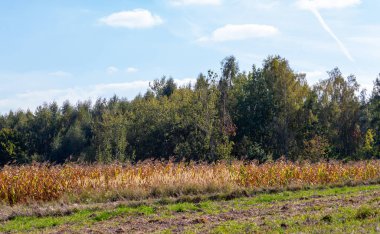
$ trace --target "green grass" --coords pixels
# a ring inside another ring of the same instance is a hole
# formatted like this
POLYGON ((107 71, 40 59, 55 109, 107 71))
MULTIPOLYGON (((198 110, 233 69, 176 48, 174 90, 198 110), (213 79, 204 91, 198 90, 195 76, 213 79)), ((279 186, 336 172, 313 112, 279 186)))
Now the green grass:
POLYGON ((142 205, 137 207, 120 206, 114 210, 108 211, 104 211, 97 213, 95 217, 93 219, 96 221, 101 221, 108 220, 114 217, 127 214, 132 214, 149 215, 154 213, 154 208, 149 206, 142 205))
POLYGON ((355 219, 360 220, 362 220, 377 216, 379 211, 375 209, 368 206, 364 206, 362 207, 356 211, 355 218, 355 219))
POLYGON ((215 234, 234 233, 238 234, 241 233, 251 233, 258 230, 256 224, 247 222, 227 221, 214 228, 214 229, 210 232, 215 234))
MULTIPOLYGON (((369 225, 378 223, 379 218, 375 209, 370 209, 362 207, 357 208, 340 208, 335 211, 326 214, 322 213, 324 212, 313 215, 309 215, 295 216, 286 220, 285 221, 290 228, 289 230, 297 232, 310 232, 320 230, 326 230, 335 231, 339 230, 343 231, 348 230, 357 230, 364 225, 369 225), (315 222, 315 225, 313 226, 306 225, 308 221, 315 222)), ((281 221, 277 220, 273 222, 278 223, 281 221)))
POLYGON ((17 217, 0 225, 0 232, 19 231, 27 231, 35 229, 41 229, 54 227, 65 224, 74 224, 78 226, 82 226, 86 224, 91 224, 96 222, 105 221, 121 215, 149 215, 154 213, 154 209, 155 208, 143 205, 136 207, 132 207, 120 206, 112 210, 103 211, 91 210, 85 210, 79 211, 73 214, 65 216, 59 216, 37 217, 34 216, 30 217, 17 217))
POLYGON ((201 211, 202 212, 206 214, 218 214, 224 211, 226 211, 221 205, 219 201, 219 203, 217 202, 205 201, 198 204, 197 205, 201 211))
POLYGON ((200 208, 194 204, 192 203, 185 202, 183 203, 171 204, 167 206, 167 209, 171 211, 178 212, 183 212, 196 211, 200 211, 200 208))
POLYGON ((88 219, 93 212, 89 210, 83 210, 71 215, 59 217, 17 217, 7 222, 0 226, 0 232, 19 231, 26 231, 34 229, 42 229, 56 226, 68 223, 84 223, 92 221, 88 219))
MULTIPOLYGON (((337 196, 346 199, 356 196, 360 196, 364 193, 374 191, 380 191, 380 185, 367 185, 369 186, 346 187, 321 189, 279 192, 280 193, 261 194, 251 197, 247 197, 230 200, 200 200, 196 202, 183 202, 173 203, 169 200, 164 202, 151 202, 144 205, 120 205, 115 208, 93 209, 88 209, 77 211, 69 215, 40 217, 34 216, 20 216, 4 222, 0 222, 0 232, 8 232, 39 231, 54 230, 64 225, 70 227, 79 229, 85 227, 90 227, 95 224, 109 222, 117 217, 141 216, 145 219, 168 220, 176 217, 176 215, 187 214, 183 217, 194 219, 203 215, 216 215, 231 211, 243 211, 254 207, 265 209, 275 204, 279 205, 286 204, 295 204, 304 200, 333 196, 337 196)), ((242 220, 231 220, 212 226, 206 222, 202 224, 193 223, 190 228, 186 228, 186 233, 201 233, 208 231, 215 233, 244 233, 257 231, 262 232, 304 232, 308 233, 317 230, 328 230, 332 232, 355 230, 361 233, 368 226, 368 232, 380 230, 380 213, 378 205, 379 201, 376 197, 369 200, 365 205, 355 208, 338 208, 326 213, 326 206, 315 205, 304 208, 306 213, 287 217, 280 216, 276 213, 268 220, 264 220, 262 225, 242 220)), ((170 233, 170 228, 163 232, 170 233)))
POLYGON ((216 214, 221 212, 221 208, 218 202, 212 201, 202 201, 204 202, 196 203, 182 202, 180 203, 170 204, 163 208, 169 211, 176 212, 199 212, 207 214, 216 214))
POLYGON ((309 190, 291 191, 287 191, 278 193, 268 194, 260 194, 252 198, 243 198, 235 199, 235 204, 245 205, 244 206, 257 204, 264 203, 277 202, 281 201, 290 200, 314 197, 323 197, 328 196, 348 194, 353 193, 366 192, 380 189, 380 185, 368 185, 370 186, 347 187, 348 186, 343 187, 323 189, 309 190))
POLYGON ((380 232, 380 223, 379 208, 359 207, 361 208, 342 208, 337 211, 326 214, 321 213, 313 215, 307 215, 303 214, 284 219, 284 217, 275 216, 269 220, 267 220, 261 225, 259 227, 250 221, 239 222, 235 221, 227 221, 218 225, 211 230, 211 233, 250 233, 254 232, 263 233, 376 233, 380 232))

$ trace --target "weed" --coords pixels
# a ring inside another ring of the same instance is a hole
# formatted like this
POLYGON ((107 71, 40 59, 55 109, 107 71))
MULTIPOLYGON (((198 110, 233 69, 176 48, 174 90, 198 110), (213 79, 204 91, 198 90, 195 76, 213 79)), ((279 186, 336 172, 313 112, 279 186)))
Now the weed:
MULTIPOLYGON (((14 205, 20 203, 30 203, 38 201, 48 201, 67 200, 73 202, 85 202, 89 203, 106 201, 129 200, 137 200, 150 198, 181 197, 188 195, 196 195, 217 193, 223 195, 215 195, 214 200, 229 200, 239 197, 249 196, 248 191, 264 191, 275 193, 282 189, 299 189, 318 186, 367 183, 371 181, 378 182, 380 178, 380 160, 347 163, 337 162, 321 162, 313 164, 307 163, 302 164, 283 161, 265 163, 260 165, 238 161, 230 163, 222 162, 211 164, 202 163, 142 162, 135 165, 122 165, 118 164, 106 165, 95 164, 89 165, 66 164, 61 165, 38 164, 18 166, 6 166, 0 169, 0 204, 14 205)), ((262 197, 263 201, 268 198, 262 197)), ((201 202, 201 197, 197 198, 201 202)), ((193 202, 197 202, 188 198, 193 202)))
POLYGON ((355 219, 360 220, 361 220, 373 217, 376 215, 376 211, 371 208, 367 206, 364 206, 360 207, 357 211, 355 215, 355 219))

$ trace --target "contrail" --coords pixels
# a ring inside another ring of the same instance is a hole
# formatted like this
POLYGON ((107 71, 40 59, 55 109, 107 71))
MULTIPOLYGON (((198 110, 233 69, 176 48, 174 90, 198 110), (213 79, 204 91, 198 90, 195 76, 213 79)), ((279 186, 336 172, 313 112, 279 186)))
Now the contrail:
POLYGON ((318 10, 314 7, 310 7, 311 12, 313 13, 318 20, 319 22, 322 26, 330 35, 337 43, 341 50, 350 61, 354 62, 354 60, 350 53, 346 47, 342 42, 335 34, 327 24, 323 18, 320 14, 318 10))

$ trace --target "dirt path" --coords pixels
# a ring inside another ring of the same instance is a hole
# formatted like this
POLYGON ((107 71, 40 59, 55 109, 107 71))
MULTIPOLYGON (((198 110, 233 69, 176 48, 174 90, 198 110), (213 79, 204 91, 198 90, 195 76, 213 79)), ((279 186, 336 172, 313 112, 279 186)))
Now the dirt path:
MULTIPOLYGON (((358 193, 321 197, 309 197, 280 202, 262 203, 238 207, 232 205, 232 202, 224 202, 223 206, 228 211, 215 214, 208 214, 197 212, 185 212, 183 213, 177 212, 168 217, 162 218, 160 214, 149 216, 118 217, 105 221, 97 223, 91 226, 75 230, 67 225, 59 228, 56 233, 74 232, 81 233, 150 233, 169 230, 173 233, 181 233, 187 230, 197 230, 202 233, 207 232, 222 223, 232 220, 240 222, 251 222, 258 226, 265 226, 268 220, 279 219, 284 219, 305 214, 309 215, 318 214, 328 214, 335 211, 341 207, 359 207, 365 204, 380 207, 380 191, 366 191, 358 193)), ((305 220, 313 224, 314 220, 305 220)))

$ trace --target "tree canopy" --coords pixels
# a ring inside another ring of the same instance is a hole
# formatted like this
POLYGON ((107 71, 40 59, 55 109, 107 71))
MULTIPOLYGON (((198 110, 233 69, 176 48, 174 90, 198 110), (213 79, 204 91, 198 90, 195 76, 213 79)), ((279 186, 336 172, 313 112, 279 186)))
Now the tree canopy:
POLYGON ((207 161, 242 159, 263 161, 285 157, 291 160, 360 159, 380 157, 380 76, 375 80, 372 94, 367 98, 357 82, 354 75, 344 77, 339 69, 335 68, 328 72, 325 79, 312 86, 307 83, 305 75, 294 71, 287 60, 279 56, 271 56, 265 59, 261 67, 253 65, 251 71, 240 71, 237 60, 233 55, 222 60, 220 74, 210 70, 205 74, 199 74, 195 84, 179 87, 172 78, 163 77, 152 82, 148 91, 143 95, 138 95, 131 101, 115 96, 108 100, 99 98, 95 103, 83 101, 73 105, 66 101, 61 107, 54 103, 41 105, 34 112, 21 110, 0 116, 0 164, 17 163, 42 162, 46 161, 60 163, 67 161, 99 162, 128 161, 132 162, 149 159, 165 159, 207 161))

